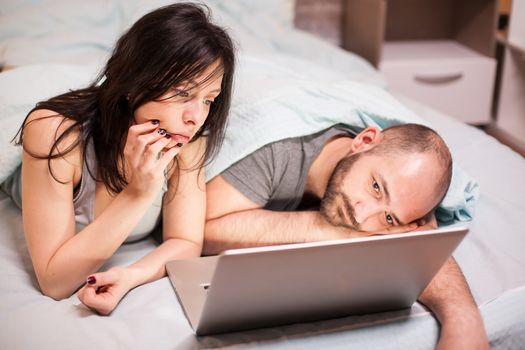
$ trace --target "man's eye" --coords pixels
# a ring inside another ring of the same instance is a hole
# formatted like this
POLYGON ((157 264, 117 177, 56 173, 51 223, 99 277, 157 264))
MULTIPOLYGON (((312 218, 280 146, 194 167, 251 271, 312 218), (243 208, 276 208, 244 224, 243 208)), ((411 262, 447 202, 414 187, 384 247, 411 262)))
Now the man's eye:
POLYGON ((394 223, 392 216, 390 214, 386 214, 386 220, 389 225, 393 225, 394 223))
POLYGON ((375 181, 373 181, 373 187, 376 192, 379 193, 380 189, 380 188, 377 182, 375 181))

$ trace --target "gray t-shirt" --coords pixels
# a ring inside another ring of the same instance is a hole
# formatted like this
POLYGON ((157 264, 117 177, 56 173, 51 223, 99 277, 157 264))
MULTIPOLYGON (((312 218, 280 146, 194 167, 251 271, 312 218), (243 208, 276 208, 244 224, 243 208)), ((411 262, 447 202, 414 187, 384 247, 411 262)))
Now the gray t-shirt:
POLYGON ((336 126, 311 135, 286 139, 269 144, 259 149, 231 166, 221 174, 224 179, 249 199, 266 209, 278 211, 292 211, 298 208, 304 193, 308 172, 314 160, 320 153, 328 140, 336 136, 343 135, 355 136, 355 132, 340 126, 336 126))

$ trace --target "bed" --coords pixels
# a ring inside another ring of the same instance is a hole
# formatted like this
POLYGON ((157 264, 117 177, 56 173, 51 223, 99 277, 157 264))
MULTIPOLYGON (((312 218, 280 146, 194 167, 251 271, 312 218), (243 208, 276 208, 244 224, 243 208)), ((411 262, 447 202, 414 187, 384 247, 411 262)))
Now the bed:
MULTIPOLYGON (((0 349, 94 349, 183 349, 206 348, 331 349, 432 349, 438 340, 439 324, 425 308, 417 303, 409 310, 365 315, 204 337, 195 337, 167 277, 132 290, 109 317, 97 316, 83 306, 75 295, 58 302, 39 293, 24 239, 21 212, 6 194, 0 191, 0 349)), ((466 277, 483 316, 493 349, 517 349, 525 347, 525 229, 522 220, 525 213, 525 159, 483 132, 406 97, 394 93, 398 100, 433 126, 447 141, 458 164, 479 183, 481 191, 473 220, 465 223, 471 230, 454 254, 466 277)), ((18 68, 0 73, 0 120, 6 121, 8 112, 24 113, 38 100, 58 93, 57 89, 81 86, 94 77, 120 33, 145 12, 170 2, 164 1, 92 1, 4 0, 0 9, 0 63, 18 68), (48 77, 55 77, 57 81, 47 85, 48 77)), ((210 1, 209 5, 217 22, 228 27, 239 48, 239 68, 233 107, 259 91, 270 88, 264 66, 271 66, 298 74, 311 81, 325 81, 329 79, 345 79, 387 87, 383 77, 361 58, 293 28, 293 0, 252 1, 248 0, 210 1)), ((136 243, 123 245, 105 267, 131 263, 155 247, 155 239, 149 238, 136 243)), ((0 131, 9 135, 17 129, 15 124, 0 131)))

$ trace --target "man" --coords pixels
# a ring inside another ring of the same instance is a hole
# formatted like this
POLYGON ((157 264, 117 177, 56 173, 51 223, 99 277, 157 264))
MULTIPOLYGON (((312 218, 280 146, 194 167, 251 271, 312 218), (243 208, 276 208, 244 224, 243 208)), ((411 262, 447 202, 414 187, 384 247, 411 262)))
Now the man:
MULTIPOLYGON (((277 244, 296 243, 371 235, 375 233, 392 233, 437 227, 433 212, 445 195, 451 180, 452 162, 449 150, 438 134, 426 127, 414 124, 405 124, 380 131, 375 128, 367 128, 356 136, 342 126, 336 126, 313 135, 279 141, 265 146, 233 165, 207 184, 207 219, 205 231, 204 254, 216 254, 226 249, 277 244)), ((420 296, 419 300, 434 312, 442 325, 439 348, 488 348, 488 342, 481 317, 462 274, 452 257, 420 296)))

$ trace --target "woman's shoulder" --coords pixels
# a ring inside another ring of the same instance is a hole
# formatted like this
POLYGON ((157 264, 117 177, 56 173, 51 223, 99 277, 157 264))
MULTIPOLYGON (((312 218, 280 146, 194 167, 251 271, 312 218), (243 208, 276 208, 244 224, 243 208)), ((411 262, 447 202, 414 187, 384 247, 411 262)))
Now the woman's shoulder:
POLYGON ((30 113, 24 123, 23 129, 22 140, 24 149, 31 154, 46 157, 50 154, 64 154, 64 156, 71 154, 73 159, 77 157, 75 150, 80 148, 82 141, 80 132, 80 128, 75 126, 76 121, 51 110, 45 109, 38 109, 30 113), (69 152, 70 148, 73 152, 69 152))
POLYGON ((24 124, 25 128, 30 129, 32 124, 36 124, 34 128, 38 128, 40 130, 52 131, 57 130, 61 127, 67 127, 73 125, 75 122, 75 120, 66 117, 55 111, 47 109, 36 109, 31 112, 27 117, 24 124))

